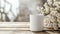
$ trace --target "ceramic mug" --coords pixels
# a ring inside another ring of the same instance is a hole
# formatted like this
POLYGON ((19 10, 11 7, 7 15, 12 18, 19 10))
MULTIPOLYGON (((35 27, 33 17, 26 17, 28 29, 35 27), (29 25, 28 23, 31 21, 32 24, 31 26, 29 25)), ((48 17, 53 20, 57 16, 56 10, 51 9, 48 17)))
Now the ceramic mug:
POLYGON ((44 15, 40 14, 36 14, 38 15, 30 15, 30 30, 33 31, 42 31, 44 29, 43 24, 44 15))

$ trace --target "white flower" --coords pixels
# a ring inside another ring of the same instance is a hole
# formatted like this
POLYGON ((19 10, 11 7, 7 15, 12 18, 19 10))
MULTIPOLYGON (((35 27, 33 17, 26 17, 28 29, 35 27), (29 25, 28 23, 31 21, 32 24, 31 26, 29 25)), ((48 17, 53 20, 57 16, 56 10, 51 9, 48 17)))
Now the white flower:
POLYGON ((45 10, 46 11, 43 7, 40 9, 40 13, 42 14, 45 14, 45 10))
POLYGON ((50 7, 50 11, 54 11, 55 9, 56 8, 50 7))
POLYGON ((51 6, 53 4, 53 0, 47 0, 48 4, 51 6))
POLYGON ((52 26, 52 22, 51 24, 50 17, 52 16, 48 15, 47 15, 44 20, 44 27, 45 27, 51 28, 52 26))
POLYGON ((57 18, 57 22, 60 23, 60 18, 57 18))
POLYGON ((60 18, 60 13, 57 13, 56 16, 58 18, 60 18))
POLYGON ((49 18, 45 18, 44 21, 44 27, 46 27, 51 28, 52 26, 50 22, 49 18))
POLYGON ((57 22, 57 18, 53 16, 51 16, 50 19, 51 22, 57 22))
POLYGON ((52 16, 57 16, 55 15, 59 12, 51 10, 50 13, 52 16))
POLYGON ((55 2, 54 1, 53 6, 60 7, 60 2, 55 2))

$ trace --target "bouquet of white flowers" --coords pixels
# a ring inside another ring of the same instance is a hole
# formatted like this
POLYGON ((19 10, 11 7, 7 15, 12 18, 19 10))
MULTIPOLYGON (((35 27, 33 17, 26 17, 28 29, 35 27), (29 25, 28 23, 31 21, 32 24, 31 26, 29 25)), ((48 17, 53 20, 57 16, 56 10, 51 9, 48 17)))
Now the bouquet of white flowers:
POLYGON ((44 27, 47 28, 53 28, 54 30, 58 30, 58 23, 60 23, 60 2, 56 2, 56 0, 47 0, 47 2, 43 5, 45 6, 40 9, 41 10, 40 13, 45 15, 44 23, 44 27))

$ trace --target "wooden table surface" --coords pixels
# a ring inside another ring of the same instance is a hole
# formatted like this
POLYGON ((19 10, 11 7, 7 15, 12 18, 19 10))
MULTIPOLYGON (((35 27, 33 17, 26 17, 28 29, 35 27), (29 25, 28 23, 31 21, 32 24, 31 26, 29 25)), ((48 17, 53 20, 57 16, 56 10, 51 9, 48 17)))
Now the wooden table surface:
POLYGON ((26 31, 15 31, 15 33, 13 34, 49 34, 45 32, 38 32, 26 31))
POLYGON ((45 32, 37 32, 25 31, 0 31, 0 34, 49 34, 45 32))
POLYGON ((47 31, 43 32, 38 32, 26 31, 15 31, 15 33, 13 34, 60 34, 60 33, 53 31, 55 32, 51 31, 47 31))
POLYGON ((38 32, 26 31, 0 31, 0 34, 60 34, 60 33, 51 31, 42 32, 38 32))

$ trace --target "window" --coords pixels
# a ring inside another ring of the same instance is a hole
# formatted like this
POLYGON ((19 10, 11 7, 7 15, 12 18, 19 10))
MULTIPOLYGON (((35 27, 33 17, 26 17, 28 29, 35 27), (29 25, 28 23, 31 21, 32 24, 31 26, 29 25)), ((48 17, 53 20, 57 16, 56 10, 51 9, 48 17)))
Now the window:
POLYGON ((28 12, 28 8, 26 6, 22 6, 20 7, 19 2, 19 0, 1 0, 1 1, 0 5, 1 3, 0 8, 0 13, 5 15, 5 17, 1 15, 1 18, 4 17, 5 19, 5 21, 3 18, 3 22, 2 19, 1 20, 3 23, 4 21, 9 22, 28 22, 29 21, 29 17, 27 16, 29 16, 27 10, 28 12), (19 6, 20 8, 19 10, 19 6), (6 17, 7 17, 8 18, 6 18, 6 17))
MULTIPOLYGON (((37 7, 38 7, 37 4, 36 0, 0 0, 0 22, 6 22, 6 23, 0 23, 1 26, 0 27, 5 27, 5 29, 4 28, 1 28, 0 30, 10 30, 11 29, 11 30, 14 30, 14 28, 17 28, 19 30, 19 28, 27 28, 28 29, 29 28, 29 16, 30 14, 37 14, 38 12, 37 12, 37 7), (10 22, 9 24, 8 22, 10 22), (13 23, 12 23, 13 22, 13 23), (22 23, 22 24, 21 23, 22 23), (9 28, 10 28, 10 29, 9 28), (12 29, 11 28, 12 28, 12 29)), ((38 3, 40 3, 38 2, 38 3)), ((20 29, 20 30, 22 30, 20 29)), ((24 30, 24 29, 23 29, 24 30)))
MULTIPOLYGON (((39 9, 38 4, 41 5, 39 4, 40 2, 36 0, 1 0, 0 3, 1 4, 0 7, 0 12, 4 12, 2 13, 5 14, 5 20, 1 21, 4 22, 2 21, 11 22, 29 22, 29 15, 32 14, 38 14, 38 11, 37 9, 38 7, 39 9), (7 19, 6 20, 6 18, 7 18, 7 19)), ((1 16, 3 17, 2 14, 1 16)))
POLYGON ((20 6, 19 0, 0 0, 0 30, 29 30, 29 13, 25 11, 29 11, 26 9, 29 9, 25 7, 21 5, 20 6), (24 15, 24 13, 25 13, 25 14, 24 15), (28 15, 27 16, 27 14, 28 14, 28 15), (5 22, 6 22, 6 23, 5 24, 5 22))
POLYGON ((16 11, 18 7, 19 8, 19 3, 18 0, 2 0, 0 2, 1 5, 0 5, 0 13, 1 13, 1 17, 2 19, 1 19, 1 21, 3 22, 3 21, 9 20, 9 21, 13 21, 16 17, 17 16, 17 13, 18 11, 16 11), (5 20, 3 18, 5 18, 5 20), (5 14, 3 15, 3 14, 5 14), (4 17, 2 18, 2 17, 4 17), (5 15, 5 16, 4 15, 5 15), (7 17, 7 18, 6 17, 7 17), (2 21, 3 20, 3 21, 2 21))

